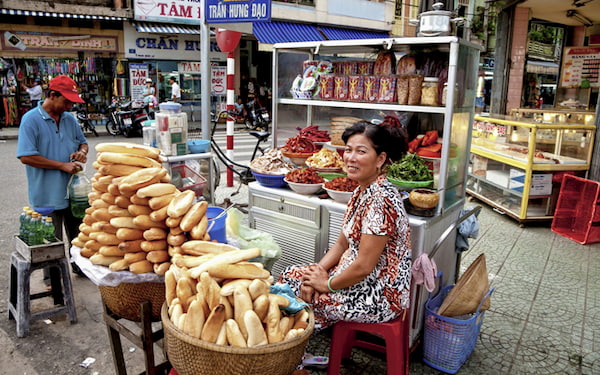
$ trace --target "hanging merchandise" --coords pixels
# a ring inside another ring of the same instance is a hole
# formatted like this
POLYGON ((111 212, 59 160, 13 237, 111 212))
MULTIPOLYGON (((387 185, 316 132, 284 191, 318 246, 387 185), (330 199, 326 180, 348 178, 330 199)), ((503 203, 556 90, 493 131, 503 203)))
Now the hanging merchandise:
POLYGON ((116 66, 116 74, 119 75, 125 74, 125 68, 121 60, 118 60, 118 62, 116 66))

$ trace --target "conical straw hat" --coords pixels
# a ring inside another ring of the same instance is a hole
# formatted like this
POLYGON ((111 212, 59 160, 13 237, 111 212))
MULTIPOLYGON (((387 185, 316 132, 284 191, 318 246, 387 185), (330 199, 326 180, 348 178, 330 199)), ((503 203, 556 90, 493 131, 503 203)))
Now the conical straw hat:
MULTIPOLYGON (((455 285, 450 291, 437 312, 440 315, 449 317, 475 313, 477 308, 489 289, 489 285, 487 269, 485 259, 485 255, 481 254, 468 268, 455 285)), ((489 298, 482 304, 481 311, 489 309, 490 305, 490 300, 489 298)))

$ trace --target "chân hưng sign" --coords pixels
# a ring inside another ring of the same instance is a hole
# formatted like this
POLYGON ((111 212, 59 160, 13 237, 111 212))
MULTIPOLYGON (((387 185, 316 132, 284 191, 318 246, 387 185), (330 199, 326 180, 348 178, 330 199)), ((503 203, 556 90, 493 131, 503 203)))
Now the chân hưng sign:
POLYGON ((246 22, 271 21, 271 0, 205 0, 205 13, 206 23, 227 23, 246 22))

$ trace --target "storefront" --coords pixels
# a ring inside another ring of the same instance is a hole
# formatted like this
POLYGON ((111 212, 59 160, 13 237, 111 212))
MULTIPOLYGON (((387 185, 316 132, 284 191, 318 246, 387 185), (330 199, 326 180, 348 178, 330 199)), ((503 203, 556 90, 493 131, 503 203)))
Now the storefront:
MULTIPOLYGON (((36 78, 40 78, 43 89, 52 77, 61 74, 69 75, 80 85, 82 96, 86 101, 90 112, 96 112, 110 103, 116 59, 122 52, 122 33, 120 29, 47 26, 41 32, 39 27, 34 25, 0 24, 0 33, 5 36, 0 42, 2 61, 0 72, 3 104, 2 109, 2 126, 19 126, 21 116, 31 108, 31 101, 24 87, 32 87, 36 78)), ((110 20, 116 25, 121 25, 121 20, 110 20)), ((93 25, 92 21, 86 24, 93 25)))
MULTIPOLYGON (((180 25, 155 24, 140 22, 123 24, 126 64, 142 65, 146 67, 149 76, 154 82, 158 101, 163 102, 169 100, 172 92, 169 78, 174 76, 181 89, 181 102, 185 111, 190 113, 190 120, 200 120, 201 91, 200 48, 200 31, 198 26, 180 25)), ((219 50, 215 40, 211 40, 209 57, 212 68, 212 80, 224 79, 223 73, 226 63, 226 55, 219 50)), ((218 110, 221 103, 225 101, 225 90, 213 90, 211 97, 211 110, 218 110)), ((125 93, 135 99, 140 99, 141 91, 133 88, 145 85, 142 80, 138 80, 130 74, 130 83, 131 89, 125 93)))

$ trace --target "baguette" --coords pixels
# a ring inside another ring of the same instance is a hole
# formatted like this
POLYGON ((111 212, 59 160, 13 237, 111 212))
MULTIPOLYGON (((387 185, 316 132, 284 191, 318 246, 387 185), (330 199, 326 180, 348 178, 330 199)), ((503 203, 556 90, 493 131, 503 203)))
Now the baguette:
POLYGON ((148 206, 146 205, 142 205, 132 204, 127 207, 126 208, 131 216, 136 217, 134 216, 143 215, 150 215, 150 213, 154 211, 148 206))
POLYGON ((225 307, 225 311, 226 319, 233 319, 234 317, 233 307, 231 303, 229 301, 228 297, 220 296, 219 300, 221 304, 223 304, 225 307))
POLYGON ((197 286, 197 291, 200 289, 205 296, 206 301, 208 305, 211 310, 220 303, 220 287, 216 281, 207 273, 209 272, 203 272, 200 276, 200 281, 197 286), (200 288, 198 288, 199 284, 200 288))
POLYGON ((126 142, 104 142, 96 145, 94 149, 98 152, 110 152, 117 153, 130 154, 142 156, 158 160, 160 160, 160 150, 156 148, 139 144, 126 142))
POLYGON ((201 256, 193 256, 178 254, 174 254, 176 255, 172 255, 172 262, 180 267, 192 268, 197 266, 205 262, 213 257, 215 255, 209 254, 201 256))
POLYGON ((119 244, 118 247, 122 250, 129 253, 139 252, 143 251, 141 244, 144 240, 134 240, 130 241, 124 241, 119 244))
POLYGON ((232 319, 228 319, 225 323, 226 327, 227 339, 230 345, 236 347, 240 347, 244 348, 247 347, 247 343, 242 334, 236 321, 232 319))
POLYGON ((151 272, 153 271, 153 267, 152 263, 147 260, 143 260, 130 264, 129 269, 132 272, 138 274, 146 273, 151 272))
POLYGON ((98 251, 102 245, 95 240, 92 239, 85 242, 84 247, 96 251, 98 251))
POLYGON ((140 252, 125 253, 123 256, 125 260, 129 263, 133 263, 146 259, 147 253, 142 251, 138 251, 140 252))
POLYGON ((129 212, 127 208, 122 208, 116 205, 109 205, 108 210, 109 214, 113 217, 132 217, 131 213, 129 212))
POLYGON ((111 220, 114 216, 112 215, 108 212, 108 208, 99 208, 94 210, 91 216, 92 216, 95 221, 103 221, 107 222, 111 220))
POLYGON ((266 322, 266 319, 269 307, 269 300, 268 296, 263 294, 263 295, 258 296, 253 302, 253 309, 256 313, 260 319, 261 321, 266 322))
POLYGON ((143 238, 148 241, 157 240, 163 240, 167 238, 167 232, 166 230, 162 228, 154 227, 143 231, 143 238))
POLYGON ((110 225, 111 225, 117 228, 122 228, 141 229, 148 229, 139 226, 134 223, 134 218, 132 217, 115 217, 110 219, 110 225))
POLYGON ((155 273, 160 276, 162 276, 169 270, 171 263, 170 261, 166 261, 162 263, 155 263, 153 266, 154 273, 155 273))
POLYGON ((123 176, 127 176, 145 168, 133 166, 121 164, 101 164, 98 169, 101 174, 107 175, 111 175, 120 177, 123 176))
MULTIPOLYGON (((176 235, 178 234, 182 234, 183 232, 179 226, 174 226, 176 227, 169 227, 169 233, 176 235)), ((171 218, 167 218, 166 222, 167 226, 169 226, 168 222, 169 221, 167 220, 171 218)))
POLYGON ((201 339, 205 341, 213 343, 217 340, 219 332, 224 321, 225 315, 225 309, 223 305, 217 305, 211 312, 205 322, 201 335, 201 339))
POLYGON ((292 329, 288 331, 284 338, 284 341, 288 341, 301 336, 304 332, 305 330, 304 328, 301 328, 297 329, 292 329))
POLYGON ((247 343, 248 347, 253 347, 263 345, 267 345, 268 341, 267 336, 263 327, 261 321, 256 313, 252 309, 245 312, 243 317, 245 326, 248 333, 247 343))
POLYGON ((153 210, 157 210, 164 207, 169 205, 169 204, 176 195, 176 193, 171 193, 173 194, 168 194, 160 196, 154 197, 148 199, 148 206, 153 210))
POLYGON ((104 192, 101 196, 101 200, 109 204, 110 205, 114 205, 115 203, 116 196, 120 195, 118 193, 115 197, 115 195, 109 192, 105 193, 104 192))
POLYGON ((228 251, 239 250, 239 249, 233 246, 226 244, 207 241, 197 240, 192 240, 184 243, 182 246, 183 251, 191 255, 202 255, 210 253, 213 254, 220 254, 228 251))
POLYGON ((103 245, 117 245, 122 241, 114 234, 113 234, 101 232, 102 233, 98 233, 96 240, 98 242, 103 245))
POLYGON ((236 279, 225 283, 221 286, 220 295, 225 297, 233 295, 234 291, 238 288, 242 287, 247 289, 251 282, 251 280, 245 279, 236 279))
POLYGON ((208 205, 208 201, 201 201, 194 204, 185 214, 181 220, 180 225, 181 229, 185 232, 191 231, 194 226, 196 226, 205 215, 207 210, 208 205))
POLYGON ((208 224, 208 220, 207 216, 203 216, 200 221, 196 226, 194 226, 190 232, 190 237, 194 240, 200 240, 209 241, 210 239, 210 235, 209 237, 207 232, 208 224))
POLYGON ((168 249, 169 255, 173 257, 176 254, 183 255, 183 251, 182 251, 180 246, 175 247, 171 246, 168 246, 168 249))
POLYGON ((134 194, 129 198, 131 203, 136 205, 149 206, 149 198, 142 198, 138 196, 135 194, 134 194))
POLYGON ((165 250, 155 250, 147 253, 146 259, 151 262, 154 263, 162 263, 167 262, 170 258, 167 251, 165 250))
POLYGON ((106 152, 102 152, 97 155, 97 161, 102 164, 121 164, 128 165, 136 167, 151 168, 158 168, 162 167, 161 163, 153 159, 143 156, 133 154, 123 153, 106 152))
POLYGON ((148 252, 160 250, 164 250, 165 252, 167 249, 167 242, 164 240, 155 240, 153 241, 142 241, 140 246, 143 251, 148 252))
POLYGON ((127 270, 129 267, 130 262, 128 262, 123 258, 119 260, 114 262, 109 265, 109 269, 114 272, 125 270, 127 270))
POLYGON ((72 245, 77 247, 79 248, 83 248, 85 245, 85 241, 84 241, 77 237, 78 238, 73 239, 71 242, 72 245))
POLYGON ((159 197, 162 196, 175 193, 176 189, 175 185, 168 183, 156 183, 137 190, 136 194, 138 197, 145 198, 159 197))
MULTIPOLYGON (((111 205, 104 200, 100 198, 92 201, 90 206, 95 210, 98 209, 102 208, 106 208, 106 209, 111 205)), ((109 194, 107 193, 102 193, 105 194, 109 194)))
POLYGON ((251 263, 245 264, 213 264, 207 267, 207 270, 210 275, 215 278, 230 279, 234 278, 257 279, 267 279, 270 275, 269 271, 261 268, 251 263))
POLYGON ((231 264, 236 263, 257 257, 261 254, 261 250, 257 248, 251 248, 253 249, 237 250, 231 251, 216 255, 211 259, 204 263, 190 270, 190 275, 195 278, 198 278, 201 273, 208 270, 212 266, 218 264, 231 264))
POLYGON ((103 193, 107 193, 108 191, 108 185, 110 184, 104 184, 96 182, 97 183, 92 183, 92 187, 95 191, 103 193))
POLYGON ((167 210, 167 206, 164 207, 158 210, 154 211, 149 215, 150 219, 156 222, 162 222, 168 218, 167 210))
POLYGON ((185 323, 183 327, 183 332, 193 337, 200 339, 203 327, 205 322, 205 318, 204 311, 200 303, 196 300, 193 300, 189 306, 187 313, 187 317, 185 323))
POLYGON ((184 304, 189 300, 189 298, 195 295, 195 287, 192 281, 189 277, 182 277, 177 280, 176 292, 176 296, 181 302, 183 305, 184 311, 187 311, 188 305, 184 304))
POLYGON ((215 344, 224 346, 228 345, 227 335, 227 331, 226 324, 222 324, 216 341, 215 344))
POLYGON ((139 189, 157 182, 167 173, 165 168, 160 167, 144 168, 129 175, 124 177, 119 183, 119 189, 121 193, 133 192, 139 189))
POLYGON ((257 278, 252 281, 248 288, 252 300, 254 300, 260 296, 261 295, 268 295, 270 291, 270 285, 269 285, 263 280, 257 278))
POLYGON ((266 327, 267 336, 269 344, 277 343, 283 341, 284 337, 281 332, 279 324, 281 319, 281 313, 279 307, 277 303, 274 299, 270 299, 269 303, 269 307, 266 320, 266 327))
POLYGON ((174 197, 171 201, 168 206, 167 210, 168 216, 176 218, 184 215, 190 209, 194 202, 195 196, 195 192, 191 190, 187 190, 174 197))
POLYGON ((309 314, 308 312, 305 308, 294 315, 294 323, 292 329, 306 329, 307 326, 308 328, 309 314))
POLYGON ((140 229, 122 228, 118 228, 116 234, 116 236, 119 240, 124 241, 128 241, 135 240, 144 239, 144 231, 140 229))
POLYGON ((98 252, 103 255, 109 257, 113 257, 115 256, 119 257, 123 257, 127 253, 118 248, 118 246, 112 245, 104 245, 106 246, 101 246, 98 252))
POLYGON ((108 257, 98 253, 90 257, 90 259, 91 263, 97 265, 108 266, 112 263, 117 261, 123 259, 122 257, 108 257))
POLYGON ((236 288, 233 295, 234 297, 234 303, 233 307, 235 321, 237 322, 244 337, 246 340, 248 337, 248 332, 245 323, 244 319, 244 315, 247 311, 251 311, 253 307, 252 301, 248 292, 247 288, 240 287, 242 288, 236 288))
MULTIPOLYGON (((118 187, 118 185, 113 183, 110 183, 107 187, 107 189, 108 193, 103 193, 106 194, 110 193, 116 200, 116 197, 121 196, 118 187)), ((111 203, 114 204, 114 203, 115 202, 111 203)))
POLYGON ((285 337, 287 333, 291 330, 294 323, 294 320, 288 316, 285 316, 281 318, 280 323, 280 328, 281 334, 285 337))
MULTIPOLYGON (((98 223, 99 231, 106 233, 113 234, 115 234, 116 235, 118 228, 110 224, 110 222, 96 222, 98 223)), ((96 224, 95 222, 94 226, 96 224)))
MULTIPOLYGON (((182 217, 176 218, 169 217, 168 214, 165 220, 165 224, 171 229, 179 227, 182 217)), ((163 207, 160 211, 165 210, 165 216, 166 214, 167 207, 163 207)), ((183 230, 181 230, 180 233, 183 233, 183 230)))
POLYGON ((115 203, 118 207, 123 208, 127 208, 132 204, 129 198, 128 198, 124 196, 117 196, 115 199, 115 203))
POLYGON ((149 215, 139 215, 133 218, 133 223, 139 227, 140 228, 145 229, 149 229, 154 227, 165 228, 166 228, 166 225, 161 221, 156 221, 152 219, 149 215))
POLYGON ((183 314, 183 309, 181 303, 174 304, 170 315, 171 320, 175 326, 178 326, 179 322, 180 319, 183 314))
POLYGON ((287 298, 281 295, 277 294, 269 293, 268 298, 269 296, 270 301, 274 302, 280 307, 284 307, 284 308, 289 306, 290 302, 287 298))
POLYGON ((172 234, 168 234, 167 237, 167 243, 172 246, 180 246, 186 241, 186 237, 184 233, 176 235, 172 234))
POLYGON ((111 175, 104 175, 98 172, 94 175, 94 178, 96 178, 96 182, 110 184, 112 183, 115 176, 111 175))
POLYGON ((84 233, 82 234, 88 235, 92 232, 98 231, 100 230, 96 228, 93 226, 97 223, 92 224, 91 226, 84 223, 81 223, 79 226, 79 234, 84 233))
POLYGON ((176 290, 177 280, 176 280, 174 272, 172 270, 168 270, 165 274, 165 298, 168 306, 171 306, 173 301, 176 297, 176 290))
POLYGON ((98 253, 97 252, 93 250, 89 249, 85 247, 83 247, 80 252, 81 256, 88 258, 89 258, 94 255, 98 253))

